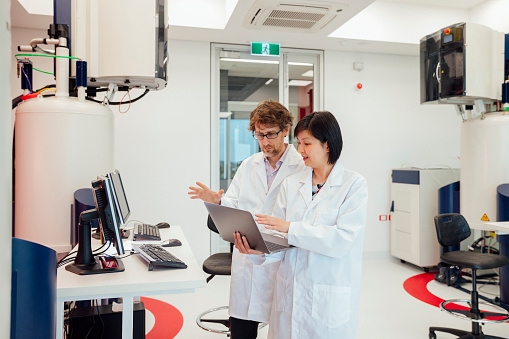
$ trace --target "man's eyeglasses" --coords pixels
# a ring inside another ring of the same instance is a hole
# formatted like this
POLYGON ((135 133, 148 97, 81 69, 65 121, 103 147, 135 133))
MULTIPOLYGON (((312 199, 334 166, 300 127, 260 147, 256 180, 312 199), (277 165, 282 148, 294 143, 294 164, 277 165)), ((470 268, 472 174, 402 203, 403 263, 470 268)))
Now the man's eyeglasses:
POLYGON ((277 138, 279 133, 284 129, 282 128, 277 132, 270 132, 266 134, 262 134, 254 133, 253 131, 253 137, 258 140, 263 140, 265 136, 268 139, 273 139, 277 138))

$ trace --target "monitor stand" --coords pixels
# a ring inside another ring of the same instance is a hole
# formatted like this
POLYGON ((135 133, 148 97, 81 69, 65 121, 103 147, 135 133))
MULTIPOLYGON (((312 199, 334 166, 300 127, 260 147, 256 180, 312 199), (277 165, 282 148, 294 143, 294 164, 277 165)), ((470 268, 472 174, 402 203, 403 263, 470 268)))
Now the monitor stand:
MULTIPOLYGON (((86 266, 87 267, 79 267, 83 265, 78 265, 74 263, 70 264, 65 267, 66 270, 80 275, 86 275, 95 274, 108 273, 121 272, 125 270, 122 260, 114 258, 118 267, 108 268, 103 268, 101 262, 96 256, 94 259, 94 263, 86 266)), ((109 257, 112 258, 114 257, 109 257)))
POLYGON ((104 257, 109 260, 114 259, 114 267, 103 267, 101 260, 93 256, 91 245, 91 221, 100 217, 96 209, 83 211, 80 216, 80 220, 78 228, 79 233, 78 244, 78 251, 76 257, 75 262, 66 266, 65 269, 76 274, 82 275, 108 273, 121 272, 125 270, 124 266, 121 260, 113 257, 104 257))

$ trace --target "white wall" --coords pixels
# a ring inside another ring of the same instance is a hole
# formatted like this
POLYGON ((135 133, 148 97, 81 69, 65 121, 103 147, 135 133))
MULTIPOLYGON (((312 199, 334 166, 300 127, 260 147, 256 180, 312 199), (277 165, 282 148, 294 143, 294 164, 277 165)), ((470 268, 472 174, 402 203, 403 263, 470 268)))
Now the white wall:
POLYGON ((509 13, 509 1, 505 0, 490 0, 482 3, 474 7, 469 11, 469 15, 471 22, 483 24, 494 29, 505 33, 509 33, 509 22, 506 16, 500 13, 509 13))
POLYGON ((198 260, 202 261, 210 255, 209 229, 206 227, 207 213, 201 201, 189 199, 187 188, 199 180, 210 187, 210 44, 202 42, 170 41, 168 47, 169 55, 168 84, 165 90, 150 92, 141 100, 133 104, 127 113, 119 114, 117 108, 113 107, 116 122, 115 133, 115 163, 122 175, 132 214, 130 218, 150 223, 166 221, 173 225, 181 225, 189 241, 198 260))
POLYGON ((11 107, 10 86, 11 88, 10 75, 10 63, 11 55, 10 42, 11 38, 10 27, 10 1, 0 1, 0 41, 4 42, 0 51, 0 79, 2 79, 2 91, 0 91, 0 200, 0 238, 3 239, 2 249, 0 253, 0 300, 2 300, 0 307, 0 338, 8 338, 10 334, 11 288, 11 245, 12 223, 12 179, 11 175, 12 171, 12 134, 11 107))
POLYGON ((344 142, 343 152, 340 159, 344 167, 358 172, 366 177, 369 187, 368 222, 365 243, 365 252, 385 252, 389 251, 390 225, 389 221, 379 222, 379 215, 389 215, 390 203, 390 195, 391 169, 407 164, 424 167, 438 164, 459 167, 460 137, 461 118, 456 115, 453 106, 420 105, 419 72, 419 58, 412 56, 404 56, 326 51, 324 70, 325 77, 324 108, 335 114, 341 126, 344 142), (364 62, 364 69, 360 72, 353 70, 354 61, 364 62), (361 90, 356 89, 357 82, 364 84, 361 90))

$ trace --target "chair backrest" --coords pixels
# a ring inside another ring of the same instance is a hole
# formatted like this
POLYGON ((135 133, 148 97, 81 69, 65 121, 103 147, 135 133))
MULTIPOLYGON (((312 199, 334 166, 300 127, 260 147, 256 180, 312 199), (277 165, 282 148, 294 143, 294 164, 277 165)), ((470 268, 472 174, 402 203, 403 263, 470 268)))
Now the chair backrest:
POLYGON ((470 236, 471 232, 470 228, 467 222, 461 214, 451 213, 443 214, 435 216, 434 220, 438 239, 438 241, 442 246, 447 247, 456 245, 470 236))
MULTIPOLYGON (((219 230, 218 232, 217 228, 210 215, 208 215, 207 225, 210 230, 218 234, 219 234, 219 230)), ((234 244, 230 243, 230 253, 232 253, 233 252, 234 244)))
POLYGON ((210 230, 218 234, 219 234, 219 232, 215 224, 210 215, 208 215, 207 225, 210 230))

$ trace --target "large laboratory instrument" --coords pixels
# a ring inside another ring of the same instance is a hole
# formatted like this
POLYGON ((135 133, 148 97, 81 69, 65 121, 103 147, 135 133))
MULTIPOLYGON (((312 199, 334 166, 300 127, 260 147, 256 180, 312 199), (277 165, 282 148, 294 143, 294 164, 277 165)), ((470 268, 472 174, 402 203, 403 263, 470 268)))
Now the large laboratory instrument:
POLYGON ((52 24, 48 31, 50 38, 35 38, 26 46, 19 46, 20 54, 16 54, 22 85, 23 93, 16 108, 15 129, 14 190, 15 194, 14 233, 16 237, 45 245, 61 253, 71 250, 73 192, 90 185, 99 173, 108 173, 114 171, 114 118, 110 106, 123 104, 113 100, 116 92, 123 91, 127 92, 133 88, 143 89, 145 93, 130 101, 135 102, 151 89, 161 90, 166 87, 167 37, 167 0, 137 1, 112 0, 108 1, 84 1, 72 0, 72 8, 68 12, 55 10, 55 21, 60 20, 64 23, 52 24), (55 74, 56 84, 40 90, 32 88, 33 63, 40 55, 55 58, 55 74), (118 8, 122 8, 122 15, 118 15, 118 8), (70 13, 67 18, 62 12, 70 13))
POLYGON ((462 125, 461 132, 461 187, 460 191, 461 211, 472 228, 482 228, 485 221, 497 221, 497 206, 496 199, 498 185, 509 183, 509 112, 498 111, 485 114, 483 118, 479 117, 467 119, 462 125))
POLYGON ((501 89, 500 85, 504 79, 504 34, 482 25, 470 23, 459 23, 444 28, 432 34, 423 37, 420 41, 420 79, 421 103, 438 103, 471 104, 477 99, 481 99, 488 103, 501 99, 501 89))
MULTIPOLYGON (((88 70, 89 86, 107 86, 112 83, 121 86, 143 86, 149 89, 161 90, 165 88, 167 83, 167 75, 166 64, 168 60, 167 46, 168 36, 168 23, 167 0, 145 0, 141 1, 111 0, 106 1, 92 0, 85 1, 79 0, 72 0, 71 23, 72 31, 71 55, 88 61, 90 66, 88 70), (121 15, 117 12, 121 9, 121 15)), ((76 74, 73 67, 72 75, 76 74)))
MULTIPOLYGON (((421 103, 454 104, 457 112, 463 120, 461 131, 460 211, 476 234, 480 236, 480 230, 489 231, 493 229, 489 222, 497 221, 506 222, 505 220, 498 220, 500 208, 497 204, 498 188, 509 183, 509 86, 508 69, 504 70, 504 65, 509 59, 509 55, 504 55, 504 40, 508 39, 501 33, 484 26, 468 23, 462 23, 446 27, 421 39, 421 103)), ((501 290, 501 302, 509 306, 509 267, 503 267, 499 269, 501 290)), ((509 251, 508 235, 498 234, 500 253, 507 255, 509 251)))
MULTIPOLYGON (((71 209, 74 191, 83 187, 88 187, 97 174, 113 171, 114 157, 114 137, 113 114, 108 106, 85 100, 86 74, 86 63, 79 61, 79 75, 76 80, 77 97, 69 97, 69 50, 67 46, 67 26, 50 25, 51 37, 44 41, 55 45, 56 73, 56 88, 53 95, 42 95, 51 92, 51 88, 36 93, 31 87, 31 63, 22 62, 23 86, 25 95, 21 97, 21 102, 16 108, 14 145, 15 149, 14 161, 15 179, 14 187, 15 193, 15 237, 45 245, 59 252, 69 251, 71 247, 71 209)), ((21 46, 20 50, 35 49, 43 39, 33 39, 31 46, 21 46)))
POLYGON ((459 177, 459 170, 450 168, 402 168, 392 170, 391 195, 392 204, 391 213, 391 237, 390 252, 392 256, 426 269, 437 265, 440 260, 440 247, 436 239, 436 233, 433 219, 438 213, 439 200, 438 189, 457 181, 459 177))

